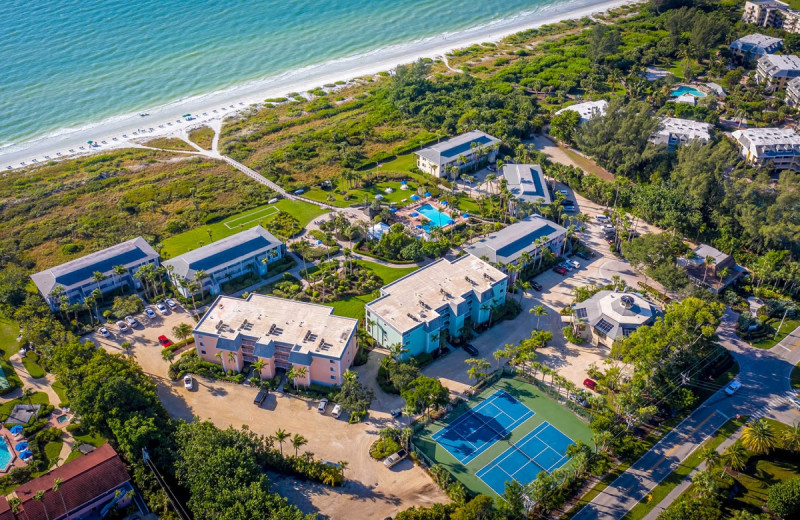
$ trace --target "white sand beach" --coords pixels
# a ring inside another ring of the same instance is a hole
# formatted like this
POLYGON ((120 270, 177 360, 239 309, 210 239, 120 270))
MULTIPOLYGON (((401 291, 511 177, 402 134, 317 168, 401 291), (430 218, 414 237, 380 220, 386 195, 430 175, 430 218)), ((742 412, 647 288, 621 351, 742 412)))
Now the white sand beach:
POLYGON ((5 171, 72 157, 135 145, 134 140, 179 135, 188 129, 216 122, 256 105, 262 105, 265 99, 282 97, 291 92, 305 94, 310 90, 324 85, 373 75, 422 58, 439 58, 455 49, 463 48, 475 43, 494 42, 517 32, 568 19, 576 19, 601 13, 619 6, 636 3, 638 0, 610 0, 587 7, 551 15, 541 12, 498 21, 454 34, 444 34, 403 45, 387 47, 366 53, 295 70, 276 77, 241 85, 230 89, 193 97, 139 112, 115 117, 78 128, 65 129, 51 135, 10 147, 0 153, 0 170, 5 171))

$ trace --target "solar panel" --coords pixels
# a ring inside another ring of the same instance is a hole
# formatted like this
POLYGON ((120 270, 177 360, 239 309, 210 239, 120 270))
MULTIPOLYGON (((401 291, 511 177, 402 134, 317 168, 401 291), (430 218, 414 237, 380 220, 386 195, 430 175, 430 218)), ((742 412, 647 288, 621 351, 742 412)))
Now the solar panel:
POLYGON ((613 328, 615 326, 602 319, 595 325, 596 329, 605 334, 608 334, 613 328))
POLYGON ((574 310, 574 315, 579 318, 587 318, 587 310, 584 308, 578 308, 574 310))
POLYGON ((622 335, 626 337, 630 335, 634 332, 635 332, 636 328, 628 327, 622 327, 622 335))

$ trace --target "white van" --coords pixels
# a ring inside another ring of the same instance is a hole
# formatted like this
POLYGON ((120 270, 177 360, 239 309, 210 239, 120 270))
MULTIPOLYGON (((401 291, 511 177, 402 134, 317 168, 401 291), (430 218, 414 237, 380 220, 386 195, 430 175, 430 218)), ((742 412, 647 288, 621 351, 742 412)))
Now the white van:
POLYGON ((341 414, 341 405, 337 403, 334 407, 331 413, 331 414, 334 418, 338 418, 341 414))
POLYGON ((273 198, 269 200, 268 203, 269 204, 277 203, 279 200, 279 198, 273 198))

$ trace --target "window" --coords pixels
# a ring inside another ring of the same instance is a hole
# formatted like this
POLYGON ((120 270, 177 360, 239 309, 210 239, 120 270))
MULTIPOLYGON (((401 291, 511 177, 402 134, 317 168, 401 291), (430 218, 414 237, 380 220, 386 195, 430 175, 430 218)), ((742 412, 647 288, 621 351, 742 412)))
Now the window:
POLYGON ((201 340, 199 343, 202 348, 204 345, 204 344, 201 340))
POLYGON ((206 351, 205 350, 201 350, 201 354, 204 355, 206 355, 206 351))
POLYGON ((330 371, 333 372, 335 371, 335 367, 330 367, 330 371))
POLYGON ((329 360, 332 365, 335 361, 333 360, 329 360))
POLYGON ((336 376, 335 375, 331 375, 331 379, 334 380, 336 379, 336 376))

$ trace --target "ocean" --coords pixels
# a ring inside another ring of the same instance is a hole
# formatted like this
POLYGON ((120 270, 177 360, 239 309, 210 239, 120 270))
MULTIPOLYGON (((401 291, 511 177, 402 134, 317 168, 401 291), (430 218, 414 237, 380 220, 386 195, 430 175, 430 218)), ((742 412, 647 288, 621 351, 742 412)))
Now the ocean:
POLYGON ((449 0, 78 0, 3 0, 0 4, 0 126, 0 153, 16 150, 33 140, 53 136, 126 114, 144 112, 171 103, 289 74, 316 64, 319 73, 328 64, 347 57, 372 53, 387 47, 410 46, 427 39, 452 37, 478 27, 509 22, 521 17, 550 18, 567 11, 598 4, 604 0, 503 0, 498 2, 449 0))

